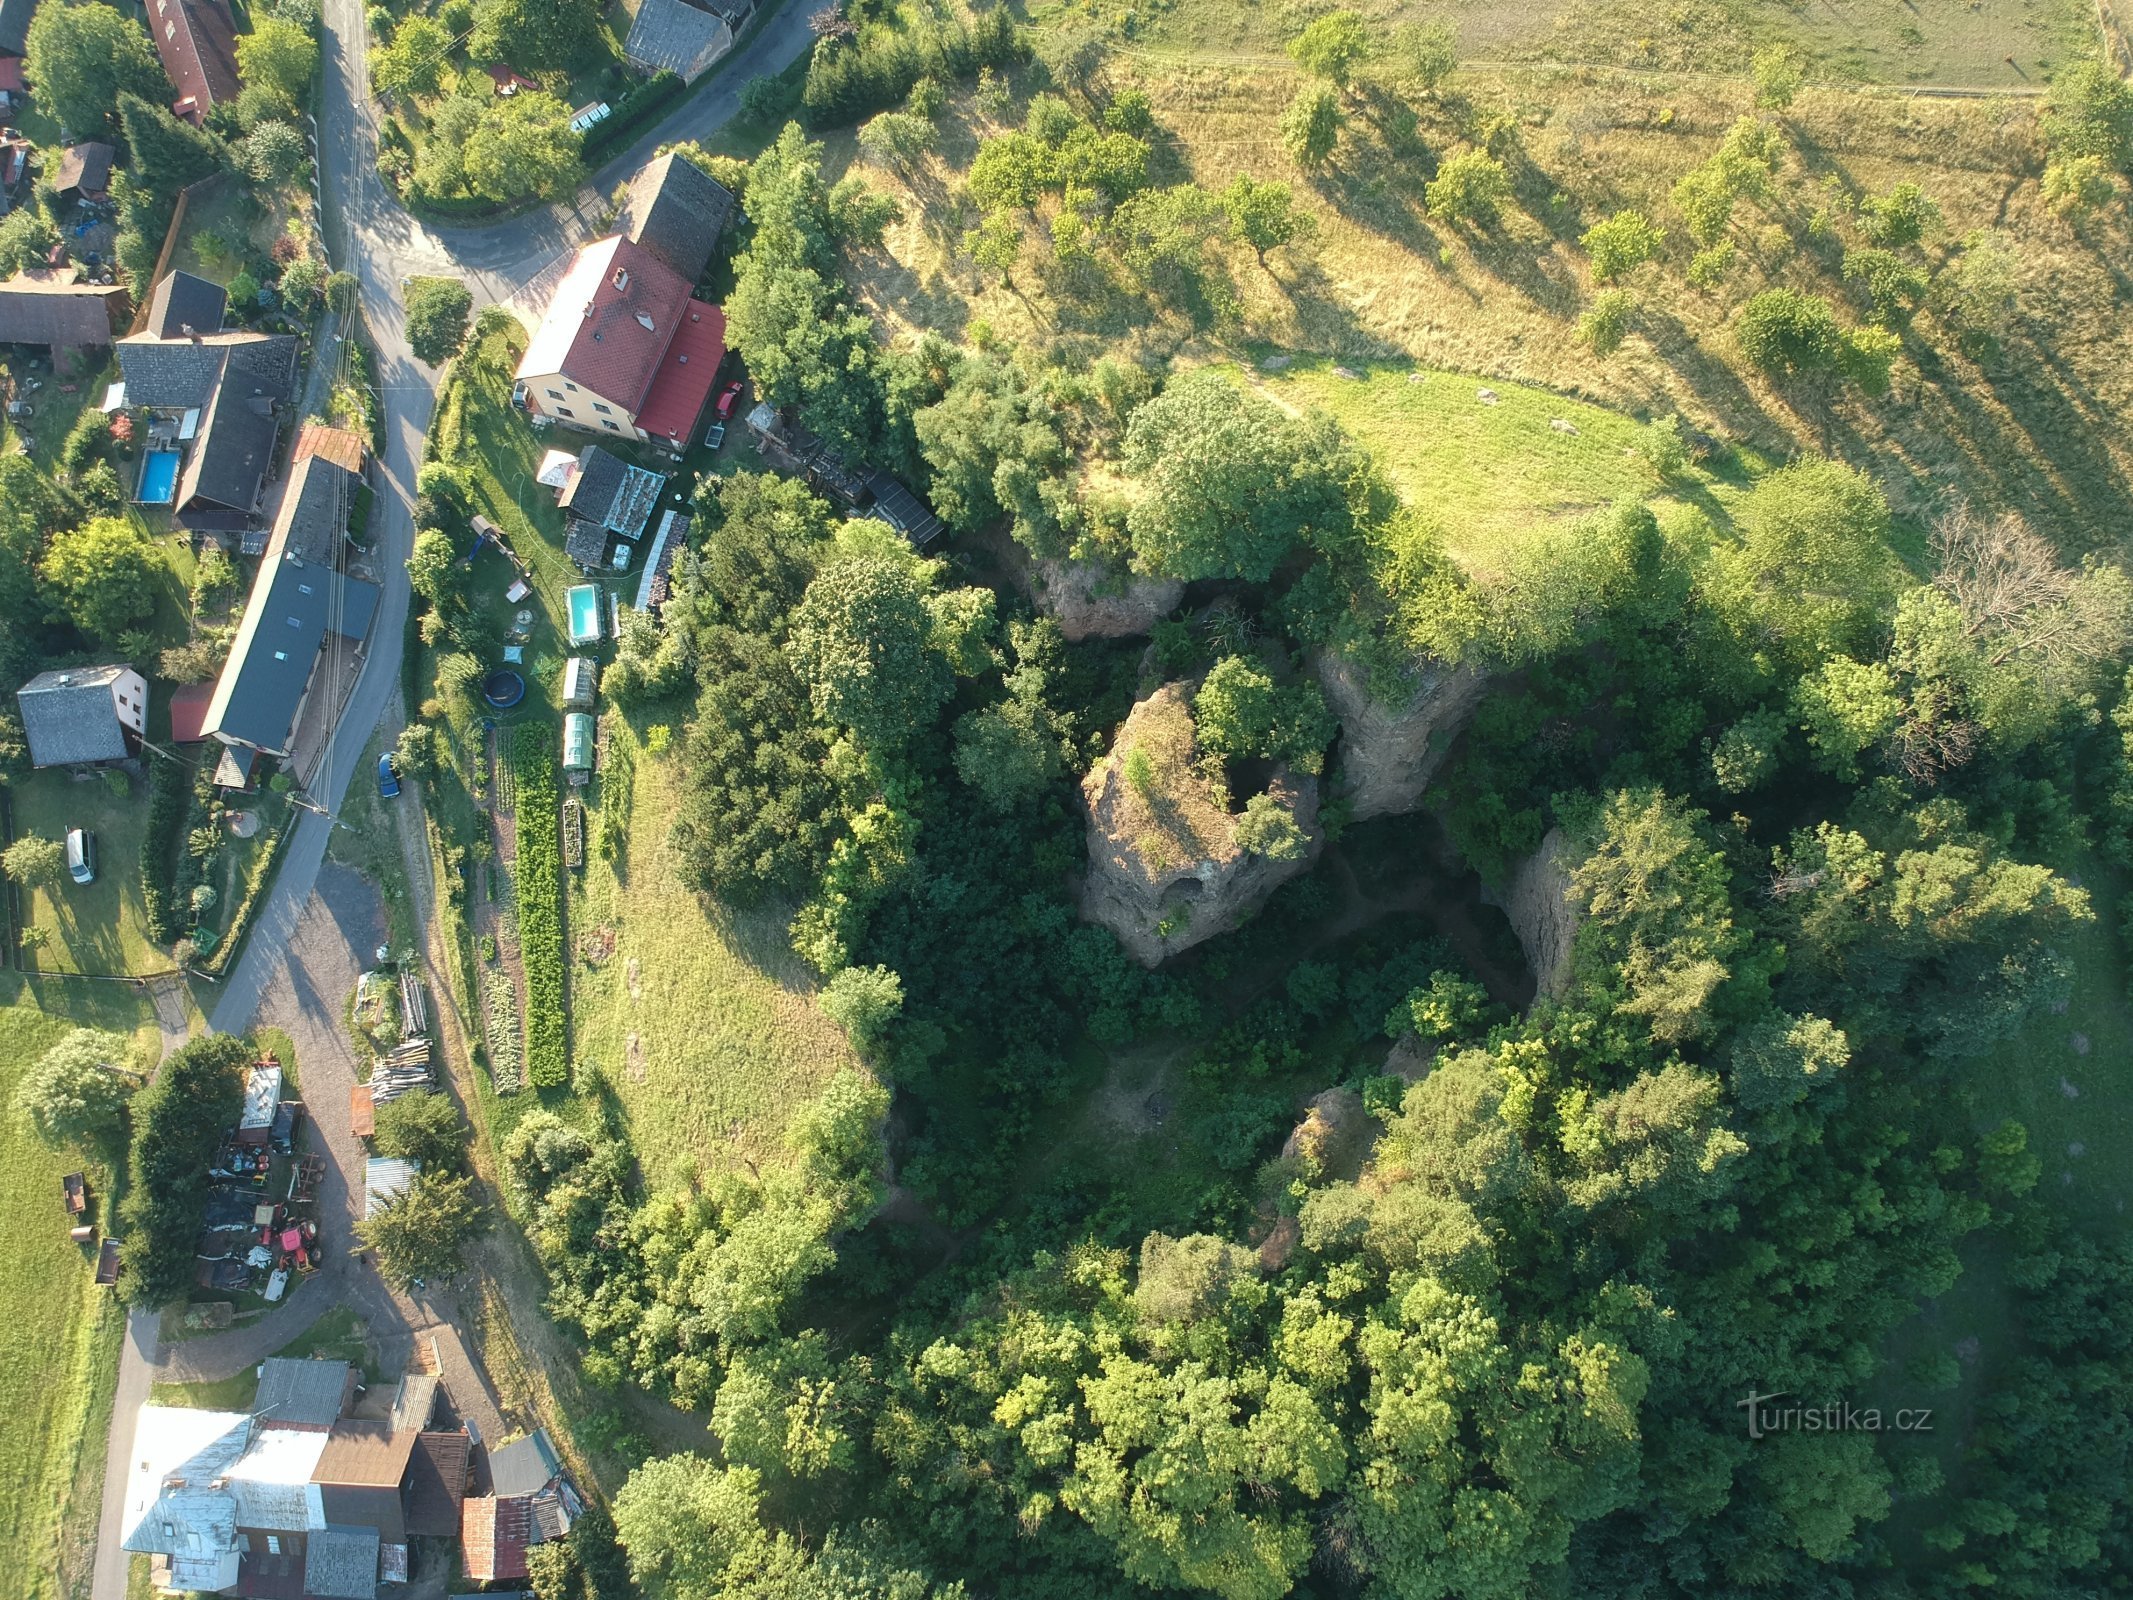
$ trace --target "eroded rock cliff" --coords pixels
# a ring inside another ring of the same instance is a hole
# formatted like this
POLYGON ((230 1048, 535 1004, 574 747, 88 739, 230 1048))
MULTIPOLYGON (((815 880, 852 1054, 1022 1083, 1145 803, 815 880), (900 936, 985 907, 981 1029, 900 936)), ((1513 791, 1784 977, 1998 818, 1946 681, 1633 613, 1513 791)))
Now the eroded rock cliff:
POLYGON ((1360 669, 1338 656, 1320 654, 1312 667, 1342 728, 1340 767, 1345 792, 1356 820, 1412 811, 1482 696, 1489 676, 1471 667, 1422 666, 1412 681, 1412 690, 1395 704, 1374 699, 1360 669))

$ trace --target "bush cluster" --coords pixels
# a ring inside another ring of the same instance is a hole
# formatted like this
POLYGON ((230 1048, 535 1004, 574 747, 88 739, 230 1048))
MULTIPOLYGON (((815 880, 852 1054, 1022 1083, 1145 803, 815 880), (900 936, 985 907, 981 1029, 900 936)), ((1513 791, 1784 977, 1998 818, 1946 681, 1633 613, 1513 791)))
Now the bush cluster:
POLYGON ((251 1054, 246 1039, 230 1035, 206 1035, 182 1047, 164 1063, 153 1083, 133 1100, 134 1133, 129 1191, 121 1210, 123 1283, 129 1300, 140 1306, 157 1306, 183 1295, 190 1285, 195 1241, 202 1221, 207 1193, 205 1168, 240 1109, 242 1090, 240 1070, 251 1054))
POLYGON ((831 37, 818 43, 807 73, 802 102, 803 118, 811 131, 846 126, 899 104, 923 76, 943 81, 973 77, 982 67, 1007 67, 1021 58, 1026 49, 1004 8, 994 8, 970 27, 942 26, 860 39, 857 43, 831 37))

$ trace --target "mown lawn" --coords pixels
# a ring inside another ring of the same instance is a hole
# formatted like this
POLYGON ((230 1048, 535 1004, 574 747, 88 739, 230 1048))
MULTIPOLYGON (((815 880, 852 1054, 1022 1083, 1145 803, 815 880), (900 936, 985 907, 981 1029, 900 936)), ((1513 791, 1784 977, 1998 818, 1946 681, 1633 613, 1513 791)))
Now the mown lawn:
POLYGON ((0 1253, 0 1320, 9 1329, 8 1359, 0 1364, 0 1551, 0 1600, 43 1600, 65 1592, 62 1576, 79 1577, 93 1547, 103 1464, 103 1443, 125 1314, 111 1293, 92 1284, 95 1247, 74 1245, 61 1199, 61 1175, 81 1169, 89 1176, 92 1225, 107 1226, 117 1196, 109 1163, 49 1151, 33 1138, 11 1110, 15 1085, 42 1053, 75 1026, 95 1026, 135 1036, 137 1057, 145 1063, 156 1055, 155 1031, 146 1007, 124 986, 45 983, 34 988, 12 975, 0 977, 0 1224, 8 1241, 0 1253))
POLYGON ((25 925, 45 930, 46 944, 25 954, 39 971, 131 975, 171 969, 169 956, 149 942, 138 862, 148 803, 148 774, 111 776, 126 786, 123 794, 103 773, 81 780, 62 770, 46 770, 18 779, 11 787, 14 837, 33 835, 62 842, 68 829, 79 825, 96 833, 99 858, 97 880, 84 886, 63 875, 58 883, 21 892, 25 925))
MULTIPOLYGON (((650 756, 623 718, 613 717, 613 753, 633 755, 624 850, 611 862, 590 846, 583 874, 574 874, 570 910, 575 945, 599 929, 613 928, 616 948, 595 967, 574 959, 571 970, 573 1025, 581 1071, 589 1063, 618 1104, 635 1151, 653 1186, 669 1185, 742 1156, 759 1159, 775 1154, 785 1125, 851 1057, 840 1032, 823 1017, 812 998, 813 983, 787 945, 782 915, 739 918, 719 910, 684 886, 667 837, 678 802, 679 755, 650 756)), ((608 804, 604 781, 593 791, 596 805, 608 804)))
POLYGON ((1537 388, 1396 362, 1342 365, 1322 360, 1301 360, 1278 371, 1233 368, 1242 381, 1288 409, 1323 409, 1368 450, 1407 504, 1424 510, 1445 534, 1452 554, 1470 568, 1487 568, 1493 552, 1533 526, 1596 510, 1624 497, 1645 498, 1665 514, 1668 504, 1695 504, 1721 517, 1744 490, 1745 482, 1692 467, 1666 486, 1635 451, 1642 424, 1624 413, 1537 388))

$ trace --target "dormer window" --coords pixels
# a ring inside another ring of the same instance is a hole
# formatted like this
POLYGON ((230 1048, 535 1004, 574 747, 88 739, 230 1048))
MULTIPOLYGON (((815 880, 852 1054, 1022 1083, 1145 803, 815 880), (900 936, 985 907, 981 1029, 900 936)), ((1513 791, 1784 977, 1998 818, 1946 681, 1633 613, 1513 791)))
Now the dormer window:
POLYGON ((613 286, 619 291, 626 291, 629 283, 629 275, 627 267, 618 267, 615 271, 612 278, 613 286))

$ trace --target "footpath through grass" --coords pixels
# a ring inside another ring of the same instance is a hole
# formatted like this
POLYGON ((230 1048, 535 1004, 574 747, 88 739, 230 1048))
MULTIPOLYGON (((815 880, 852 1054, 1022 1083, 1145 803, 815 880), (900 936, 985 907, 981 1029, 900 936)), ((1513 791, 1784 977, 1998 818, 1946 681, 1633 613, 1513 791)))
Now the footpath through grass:
POLYGON ((94 1543, 103 1469, 103 1446, 125 1317, 117 1298, 91 1281, 97 1246, 73 1244, 61 1196, 62 1175, 85 1170, 92 1199, 87 1221, 101 1229, 109 1224, 118 1198, 110 1165, 45 1149, 11 1111, 15 1086, 40 1055, 75 1026, 92 1026, 135 1036, 139 1060, 153 1060, 157 1037, 147 1007, 125 986, 81 983, 28 985, 10 974, 0 978, 0 1234, 0 1321, 8 1330, 7 1360, 0 1362, 0 1551, 0 1600, 44 1600, 61 1595, 85 1573, 94 1543))

